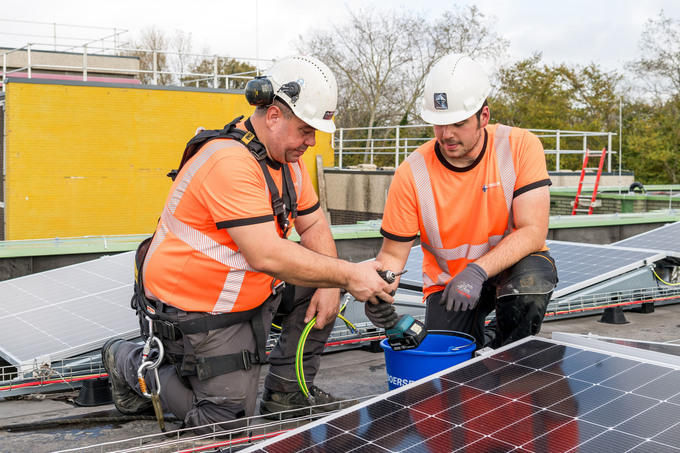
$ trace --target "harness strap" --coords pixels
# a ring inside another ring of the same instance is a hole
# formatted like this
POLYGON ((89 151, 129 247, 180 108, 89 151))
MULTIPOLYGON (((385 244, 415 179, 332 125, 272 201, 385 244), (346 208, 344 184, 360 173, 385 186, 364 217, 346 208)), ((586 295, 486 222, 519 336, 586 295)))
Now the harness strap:
POLYGON ((200 356, 196 358, 196 365, 195 365, 197 377, 201 380, 239 370, 247 370, 251 369, 253 364, 262 364, 266 363, 265 341, 266 343, 264 327, 261 316, 254 316, 251 320, 251 324, 255 338, 257 350, 254 354, 247 350, 237 353, 227 355, 208 357, 200 356))
POLYGON ((189 320, 182 321, 178 323, 178 327, 184 335, 205 332, 216 329, 229 327, 237 324, 252 320, 259 312, 261 306, 259 306, 247 311, 239 312, 224 313, 216 315, 189 320))

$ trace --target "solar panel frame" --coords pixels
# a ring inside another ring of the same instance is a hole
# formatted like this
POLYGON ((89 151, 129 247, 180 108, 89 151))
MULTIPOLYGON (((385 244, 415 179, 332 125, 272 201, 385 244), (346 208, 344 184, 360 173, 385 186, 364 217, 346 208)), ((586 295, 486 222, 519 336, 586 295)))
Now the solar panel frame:
POLYGON ((529 337, 499 349, 491 354, 473 359, 304 426, 246 450, 262 452, 298 451, 435 451, 534 451, 595 451, 677 451, 677 441, 680 437, 680 367, 609 351, 605 343, 603 349, 534 337, 529 337))
MULTIPOLYGON (((551 256, 555 259, 559 280, 551 299, 556 299, 615 277, 651 264, 666 257, 666 253, 658 250, 645 250, 607 245, 601 245, 549 240, 545 242, 550 249, 551 256)), ((422 287, 422 265, 423 253, 420 245, 412 248, 405 267, 409 271, 401 277, 400 283, 409 287, 422 287)))
POLYGON ((100 348, 106 340, 114 336, 129 339, 139 336, 139 325, 135 311, 129 306, 133 292, 134 264, 134 252, 126 252, 1 282, 0 284, 0 356, 20 369, 30 369, 38 363, 62 360, 100 348))
POLYGON ((606 245, 588 244, 550 240, 545 243, 550 249, 551 255, 555 260, 558 273, 559 281, 551 299, 556 299, 637 269, 650 265, 666 257, 665 252, 652 250, 642 250, 606 245))
POLYGON ((663 251, 669 256, 680 258, 680 230, 680 222, 674 222, 663 226, 631 237, 614 243, 611 246, 616 246, 641 249, 663 251))

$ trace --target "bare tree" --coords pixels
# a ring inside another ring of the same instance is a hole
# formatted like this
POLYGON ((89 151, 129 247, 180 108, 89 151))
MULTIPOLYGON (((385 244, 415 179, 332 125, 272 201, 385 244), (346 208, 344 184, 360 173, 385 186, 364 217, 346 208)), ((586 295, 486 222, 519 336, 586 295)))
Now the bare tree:
POLYGON ((172 77, 170 73, 170 68, 166 52, 169 47, 168 39, 163 31, 154 26, 145 28, 142 32, 140 39, 133 41, 132 47, 139 50, 131 52, 131 55, 137 57, 140 62, 140 67, 144 72, 140 74, 140 79, 142 83, 150 84, 155 83, 162 85, 168 85, 172 83, 172 77))
POLYGON ((193 42, 191 34, 178 29, 171 35, 155 26, 144 28, 139 39, 132 42, 131 47, 137 50, 131 52, 132 56, 139 58, 141 68, 144 72, 139 76, 142 83, 165 85, 171 85, 180 82, 183 74, 189 73, 191 67, 196 66, 198 59, 193 53, 193 42))
POLYGON ((660 97, 666 97, 680 93, 680 20, 666 17, 662 9, 657 17, 648 20, 644 29, 638 46, 642 57, 630 64, 630 69, 639 76, 641 81, 645 82, 648 90, 660 97))
POLYGON ((175 53, 176 51, 175 58, 172 59, 176 65, 175 72, 179 73, 181 77, 190 70, 189 68, 196 63, 196 57, 192 55, 193 51, 192 35, 183 31, 178 29, 175 32, 171 39, 171 48, 175 53))
POLYGON ((508 47, 508 42, 492 31, 492 21, 474 6, 442 12, 436 20, 429 20, 420 14, 409 11, 364 9, 356 11, 348 11, 348 20, 326 29, 312 32, 308 39, 301 39, 299 50, 316 56, 328 64, 337 76, 340 90, 340 105, 337 122, 343 127, 374 126, 407 122, 417 114, 417 101, 421 97, 425 78, 434 63, 443 56, 452 52, 464 52, 476 57, 486 58, 497 57, 508 47))

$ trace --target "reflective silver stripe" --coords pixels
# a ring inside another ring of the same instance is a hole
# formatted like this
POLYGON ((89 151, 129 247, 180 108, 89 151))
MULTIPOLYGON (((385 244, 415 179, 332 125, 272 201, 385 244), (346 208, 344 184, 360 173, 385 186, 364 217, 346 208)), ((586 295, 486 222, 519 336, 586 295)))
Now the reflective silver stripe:
POLYGON ((301 168, 299 162, 295 162, 290 164, 295 174, 295 179, 294 184, 299 186, 298 187, 298 199, 301 195, 301 189, 302 173, 301 168))
POLYGON ((508 226, 505 235, 509 234, 514 227, 512 208, 513 194, 516 181, 516 175, 512 158, 512 154, 509 139, 511 127, 504 125, 498 125, 496 130, 495 143, 496 152, 498 163, 498 168, 504 193, 506 204, 508 211, 508 226))
MULTIPOLYGON (((437 214, 432 187, 426 163, 422 154, 414 152, 407 159, 414 178, 419 200, 422 221, 428 240, 433 248, 442 249, 442 243, 437 214)), ((432 253, 436 259, 439 267, 444 273, 448 273, 448 263, 437 254, 432 253)))
POLYGON ((241 146, 235 143, 231 145, 220 142, 212 142, 207 144, 201 152, 196 155, 178 183, 161 215, 161 219, 143 266, 146 272, 146 265, 158 246, 170 232, 191 248, 230 268, 226 276, 221 293, 211 313, 220 313, 232 311, 238 296, 247 271, 256 272, 247 262, 240 251, 235 251, 228 247, 217 242, 208 236, 179 220, 173 215, 193 177, 215 152, 229 146, 241 146))
POLYGON ((209 159, 215 152, 226 147, 235 146, 233 147, 241 146, 232 141, 233 145, 218 141, 212 141, 207 144, 202 151, 196 155, 187 169, 184 173, 182 178, 178 183, 171 197, 167 204, 167 206, 173 215, 187 187, 197 172, 209 159))
POLYGON ((414 178, 420 206, 421 216, 428 243, 421 241, 421 246, 434 256, 442 273, 437 277, 437 283, 433 281, 423 273, 425 286, 440 285, 444 283, 451 277, 447 262, 463 258, 475 261, 485 254, 511 232, 514 227, 514 222, 512 216, 512 203, 516 178, 509 139, 511 127, 498 124, 495 139, 495 147, 500 178, 508 211, 508 225, 504 234, 491 236, 486 243, 473 245, 469 244, 463 244, 451 249, 442 248, 443 241, 440 233, 432 186, 424 156, 417 152, 412 153, 407 159, 414 178))
POLYGON ((218 313, 231 312, 233 309, 237 298, 240 292, 245 276, 245 272, 231 269, 228 274, 223 285, 223 288, 217 301, 213 309, 213 313, 218 313))
POLYGON ((228 247, 217 242, 208 236, 181 221, 172 215, 166 207, 161 214, 161 221, 167 226, 168 230, 194 250, 202 253, 220 263, 238 270, 256 272, 247 262, 240 251, 235 251, 228 247))

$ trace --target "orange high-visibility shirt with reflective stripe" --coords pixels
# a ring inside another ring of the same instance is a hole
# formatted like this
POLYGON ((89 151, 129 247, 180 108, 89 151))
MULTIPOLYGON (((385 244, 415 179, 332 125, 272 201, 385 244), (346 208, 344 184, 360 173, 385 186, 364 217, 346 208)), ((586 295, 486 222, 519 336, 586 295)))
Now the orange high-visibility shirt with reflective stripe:
POLYGON ((380 232, 387 238, 399 241, 412 241, 420 233, 424 257, 423 262, 424 296, 443 290, 447 282, 469 263, 479 258, 500 242, 514 227, 510 213, 513 198, 529 190, 550 184, 543 148, 538 138, 527 130, 498 125, 490 125, 485 128, 485 145, 479 158, 469 168, 452 167, 439 152, 435 139, 418 148, 397 169, 389 190, 380 232))
MULTIPOLYGON (((144 286, 148 297, 187 311, 218 313, 246 311, 260 305, 271 293, 274 278, 251 268, 226 229, 230 227, 270 222, 281 238, 284 234, 273 216, 269 190, 261 167, 246 147, 231 139, 215 139, 206 144, 180 171, 169 194, 144 266, 144 286)), ((319 202, 304 163, 301 159, 298 163, 288 164, 297 195, 299 215, 309 214, 319 208, 319 202)), ((280 164, 268 159, 268 169, 282 197, 282 173, 280 164)))

